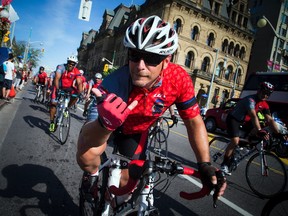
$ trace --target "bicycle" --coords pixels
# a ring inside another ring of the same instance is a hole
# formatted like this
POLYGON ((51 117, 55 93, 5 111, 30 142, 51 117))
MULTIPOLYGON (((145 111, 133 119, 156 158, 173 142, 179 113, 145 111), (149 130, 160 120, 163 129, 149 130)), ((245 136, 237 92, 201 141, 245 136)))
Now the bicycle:
POLYGON ((73 97, 78 96, 73 94, 71 95, 69 92, 61 91, 58 100, 57 104, 56 121, 56 125, 58 129, 59 127, 59 138, 62 145, 66 143, 67 140, 69 135, 70 127, 71 117, 68 105, 71 96, 73 97))
POLYGON ((174 122, 170 125, 168 120, 172 120, 171 118, 162 116, 158 118, 153 127, 150 128, 150 131, 148 136, 149 138, 149 143, 148 148, 149 152, 148 156, 151 160, 155 155, 166 157, 168 156, 168 147, 167 140, 169 133, 169 129, 173 127, 178 122, 174 122))
MULTIPOLYGON (((99 168, 99 175, 95 181, 88 184, 92 184, 90 192, 87 192, 87 182, 89 179, 88 175, 84 171, 81 181, 79 189, 80 196, 79 203, 80 216, 97 215, 124 215, 135 214, 137 211, 137 215, 160 215, 159 210, 154 205, 154 199, 153 192, 155 187, 166 181, 165 185, 160 190, 165 192, 174 178, 178 175, 189 175, 200 178, 199 172, 191 168, 182 166, 180 163, 173 161, 165 157, 160 157, 156 156, 154 160, 132 160, 128 163, 127 159, 122 159, 115 152, 109 160, 105 152, 101 156, 101 165, 99 168), (121 169, 125 169, 129 167, 129 174, 130 176, 127 185, 122 188, 117 188, 115 185, 119 186, 121 169), (165 179, 161 181, 161 179, 165 173, 166 175, 165 179)), ((200 191, 192 193, 183 192, 179 193, 181 197, 188 200, 198 199, 210 194, 211 190, 205 184, 200 191)), ((221 186, 225 181, 225 178, 221 171, 217 171, 217 176, 219 184, 215 188, 215 190, 219 190, 221 186)), ((216 196, 217 192, 214 192, 213 200, 214 200, 213 206, 216 207, 216 196)))
MULTIPOLYGON (((241 161, 250 156, 251 156, 246 164, 245 173, 246 180, 251 190, 257 195, 262 198, 270 198, 284 191, 286 186, 287 176, 285 166, 281 160, 274 154, 270 151, 272 150, 274 145, 272 142, 268 142, 264 140, 249 140, 240 138, 239 144, 234 151, 233 155, 231 159, 230 172, 234 172, 237 168, 241 161)), ((230 139, 223 137, 215 137, 209 142, 210 148, 210 154, 213 162, 220 166, 223 160, 223 159, 227 145, 230 143, 230 139)))
POLYGON ((44 101, 43 92, 45 89, 45 85, 41 84, 36 84, 36 95, 33 101, 36 103, 38 103, 42 101, 44 101), (40 100, 41 99, 43 100, 40 100))
POLYGON ((267 202, 262 210, 261 215, 262 216, 287 216, 288 214, 288 191, 284 192, 283 192, 272 198, 267 202))

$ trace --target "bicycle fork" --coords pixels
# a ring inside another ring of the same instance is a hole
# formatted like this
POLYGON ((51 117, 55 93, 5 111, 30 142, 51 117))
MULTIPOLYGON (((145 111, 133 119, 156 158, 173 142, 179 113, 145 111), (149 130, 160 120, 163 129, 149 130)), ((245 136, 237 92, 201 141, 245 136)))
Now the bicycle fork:
MULTIPOLYGON (((136 215, 141 216, 145 215, 145 212, 149 211, 153 211, 154 209, 152 208, 154 203, 153 193, 153 187, 154 177, 152 173, 151 175, 143 177, 148 179, 144 182, 143 190, 141 187, 134 190, 139 190, 140 188, 140 197, 139 195, 140 200, 138 214, 136 215)), ((104 167, 109 166, 110 168, 109 170, 108 187, 114 185, 118 187, 120 186, 121 171, 122 163, 120 159, 116 157, 117 158, 112 158, 109 160, 105 162, 101 168, 104 167)), ((109 215, 110 207, 110 206, 114 209, 120 208, 118 209, 121 213, 121 210, 124 206, 121 207, 122 204, 127 203, 128 200, 132 198, 133 200, 133 195, 131 194, 127 194, 120 196, 116 196, 112 194, 110 194, 106 197, 104 209, 102 216, 104 216, 109 215)))
POLYGON ((264 146, 263 141, 261 141, 261 145, 259 154, 260 158, 261 168, 261 172, 262 176, 268 176, 269 174, 268 165, 267 167, 267 162, 264 152, 264 146))

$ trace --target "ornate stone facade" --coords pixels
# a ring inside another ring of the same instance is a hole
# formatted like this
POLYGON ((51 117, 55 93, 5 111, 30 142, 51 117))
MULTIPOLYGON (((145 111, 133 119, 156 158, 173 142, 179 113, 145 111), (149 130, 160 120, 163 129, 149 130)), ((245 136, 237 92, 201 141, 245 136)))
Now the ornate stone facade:
POLYGON ((137 17, 142 17, 152 15, 157 15, 170 22, 179 35, 179 47, 177 51, 173 56, 172 61, 182 66, 191 76, 193 80, 197 98, 201 106, 205 106, 207 101, 207 96, 209 92, 210 94, 208 107, 216 106, 223 102, 233 94, 238 97, 245 81, 252 44, 254 39, 248 13, 247 0, 235 0, 233 5, 227 0, 147 0, 142 6, 133 6, 129 8, 123 5, 120 5, 112 11, 105 11, 103 17, 103 22, 98 33, 95 36, 93 44, 88 51, 88 56, 87 69, 96 72, 102 71, 104 62, 100 61, 104 57, 111 60, 115 66, 123 66, 127 61, 127 50, 123 47, 122 42, 125 30, 137 17), (214 73, 214 83, 210 83, 214 73), (212 86, 211 90, 209 91, 210 86, 212 86))

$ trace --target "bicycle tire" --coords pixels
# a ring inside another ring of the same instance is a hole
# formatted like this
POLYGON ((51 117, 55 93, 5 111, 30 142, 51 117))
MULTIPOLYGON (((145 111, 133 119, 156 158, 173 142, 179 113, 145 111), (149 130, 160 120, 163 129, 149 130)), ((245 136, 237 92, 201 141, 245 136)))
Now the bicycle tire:
POLYGON ((284 192, 283 192, 272 198, 267 202, 262 210, 261 215, 262 216, 287 216, 288 214, 288 191, 284 192))
POLYGON ((251 156, 251 157, 247 163, 245 173, 246 179, 249 186, 252 191, 257 195, 262 198, 271 198, 276 195, 284 191, 285 187, 286 187, 287 175, 285 167, 282 161, 278 157, 273 154, 269 152, 263 152, 264 158, 260 158, 260 154, 259 152, 251 156), (264 166, 268 168, 268 171, 267 175, 262 175, 261 170, 261 160, 266 160, 266 165, 264 166))
POLYGON ((36 92, 36 95, 33 101, 35 102, 33 103, 38 103, 40 100, 41 93, 40 95, 41 91, 41 87, 39 85, 36 92))
POLYGON ((220 166, 223 161, 225 153, 226 148, 230 142, 230 140, 226 138, 220 137, 215 137, 209 142, 210 150, 210 156, 213 162, 218 165, 220 166))
MULTIPOLYGON (((79 215, 82 216, 100 216, 102 213, 104 209, 105 203, 105 195, 107 188, 108 181, 109 175, 109 167, 105 167, 100 170, 99 171, 99 175, 97 181, 95 181, 94 186, 93 185, 94 190, 93 194, 88 194, 86 193, 84 188, 83 181, 82 181, 85 174, 84 172, 81 181, 79 191, 79 215)), ((107 160, 107 156, 105 152, 102 152, 104 153, 100 156, 101 160, 101 164, 102 164, 107 160)))
POLYGON ((66 117, 63 112, 62 115, 63 115, 62 117, 62 121, 60 122, 59 129, 59 135, 60 141, 62 145, 65 144, 68 138, 70 129, 71 118, 70 111, 67 109, 65 109, 65 112, 67 112, 66 117))
POLYGON ((170 128, 169 125, 170 127, 168 120, 164 117, 163 117, 161 122, 160 120, 160 128, 164 133, 166 137, 167 139, 168 137, 170 132, 170 128))
POLYGON ((155 133, 154 133, 149 142, 148 149, 148 154, 147 154, 149 159, 153 159, 154 161, 155 156, 166 157, 168 156, 168 147, 167 140, 163 131, 161 130, 160 130, 155 133), (162 139, 158 137, 162 137, 164 136, 165 138, 163 142, 160 142, 160 139, 162 139))

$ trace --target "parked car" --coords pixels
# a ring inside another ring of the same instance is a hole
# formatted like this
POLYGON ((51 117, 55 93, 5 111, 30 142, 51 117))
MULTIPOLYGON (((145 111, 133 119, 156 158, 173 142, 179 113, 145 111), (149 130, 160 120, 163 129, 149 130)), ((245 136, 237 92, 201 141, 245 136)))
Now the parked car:
POLYGON ((220 129, 224 131, 227 130, 225 120, 226 122, 226 118, 229 112, 237 103, 240 99, 238 98, 233 98, 228 100, 217 108, 208 109, 206 112, 204 120, 206 128, 208 132, 215 132, 216 129, 220 129))

